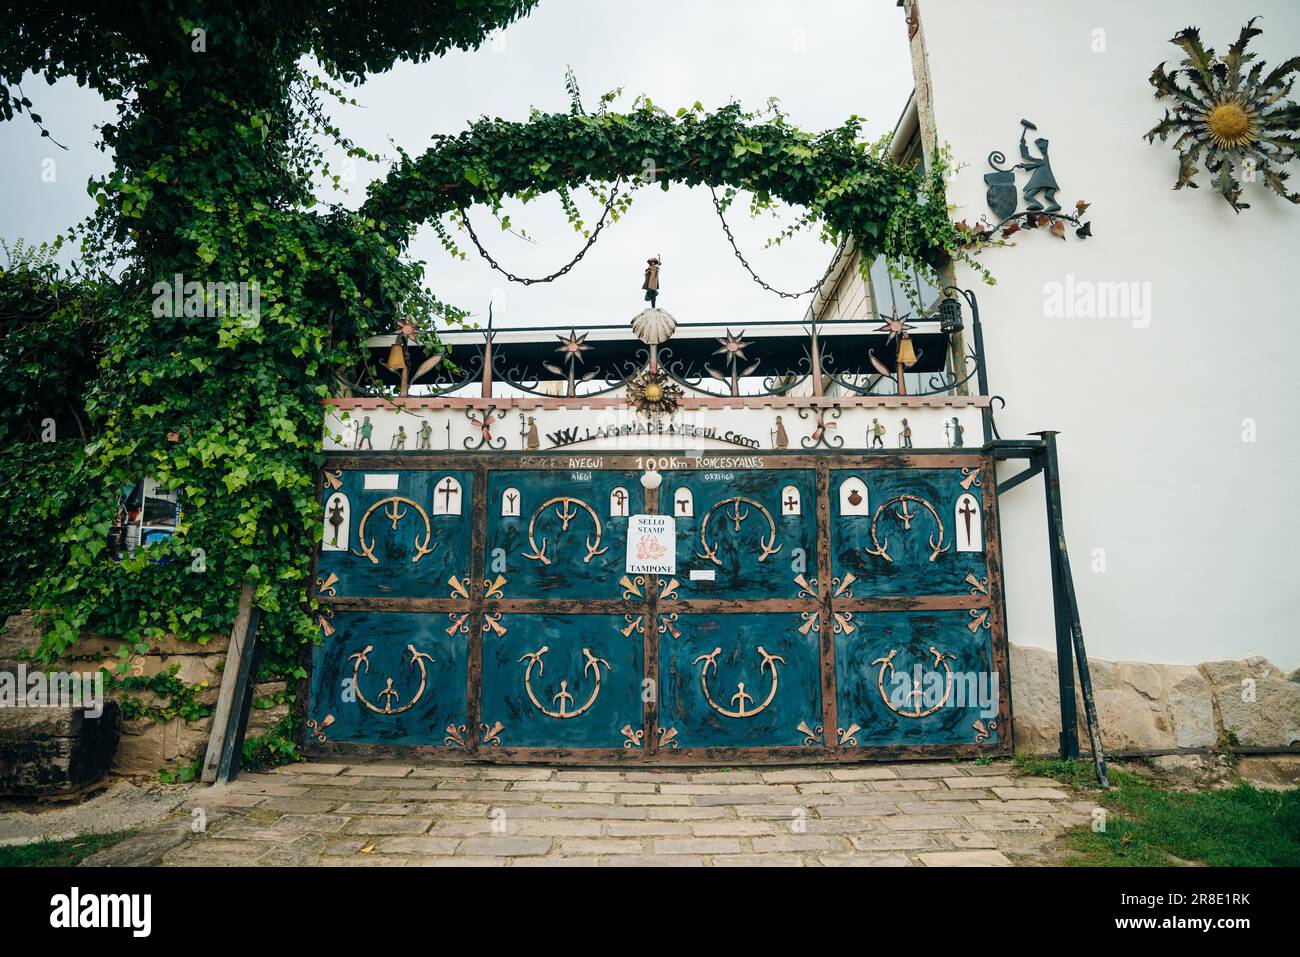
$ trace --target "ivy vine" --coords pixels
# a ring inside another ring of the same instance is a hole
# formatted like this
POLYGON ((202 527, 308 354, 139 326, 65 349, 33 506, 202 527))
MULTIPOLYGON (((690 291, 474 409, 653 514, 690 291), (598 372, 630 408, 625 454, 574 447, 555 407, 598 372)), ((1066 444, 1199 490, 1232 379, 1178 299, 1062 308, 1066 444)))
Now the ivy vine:
MULTIPOLYGON (((742 189, 752 194, 751 213, 763 212, 778 202, 802 209, 797 221, 772 241, 777 244, 798 230, 818 226, 823 239, 834 244, 849 236, 861 252, 863 274, 877 254, 938 285, 937 270, 955 258, 988 275, 972 258, 979 237, 953 223, 944 196, 944 179, 950 167, 946 152, 937 152, 928 166, 900 164, 889 158, 889 137, 870 143, 861 138, 861 119, 854 115, 838 127, 813 135, 792 125, 773 102, 762 112, 747 111, 734 102, 710 113, 699 104, 670 113, 641 97, 626 114, 609 110, 612 98, 602 97, 599 112, 588 114, 577 101, 570 113, 534 113, 525 123, 483 118, 458 135, 435 135, 433 145, 417 158, 403 152, 389 175, 372 186, 360 212, 398 248, 405 247, 416 224, 432 223, 450 253, 462 255, 443 219, 455 222, 464 208, 481 203, 499 215, 506 196, 527 203, 548 192, 558 194, 566 210, 572 210, 571 189, 586 185, 603 203, 615 183, 628 183, 632 191, 650 186, 725 186, 724 210, 742 189)), ((571 211, 570 220, 582 232, 583 222, 571 211)))

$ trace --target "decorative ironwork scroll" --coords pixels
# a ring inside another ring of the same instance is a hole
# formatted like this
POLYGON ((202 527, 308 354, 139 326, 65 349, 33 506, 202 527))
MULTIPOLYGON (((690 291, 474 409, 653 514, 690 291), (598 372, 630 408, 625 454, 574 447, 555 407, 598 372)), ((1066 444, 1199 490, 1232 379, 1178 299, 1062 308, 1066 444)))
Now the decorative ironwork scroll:
POLYGON ((755 698, 746 691, 744 682, 738 682, 738 692, 730 697, 730 702, 736 705, 736 710, 730 710, 719 705, 713 698, 709 687, 708 676, 709 670, 717 671, 717 658, 721 652, 721 648, 715 648, 713 652, 696 658, 692 664, 704 663, 701 672, 701 686, 706 700, 712 709, 727 718, 746 718, 753 717, 767 708, 774 699, 778 688, 779 677, 777 663, 785 664, 784 658, 767 653, 762 646, 758 646, 757 651, 761 658, 760 674, 770 669, 771 679, 769 690, 765 699, 757 708, 748 708, 746 702, 753 703, 755 698))
POLYGON ((597 701, 601 688, 601 677, 600 666, 604 665, 606 669, 612 671, 612 667, 607 660, 594 656, 588 648, 582 648, 584 660, 583 677, 591 670, 595 675, 592 690, 586 702, 575 710, 569 710, 575 702, 574 696, 568 691, 568 679, 561 680, 559 692, 552 697, 552 702, 558 702, 558 710, 552 710, 541 703, 531 685, 531 677, 534 666, 537 666, 539 675, 544 673, 543 656, 549 651, 549 647, 544 645, 538 651, 524 654, 519 660, 529 662, 525 668, 524 683, 528 696, 535 708, 547 716, 559 719, 572 719, 584 713, 597 701))
POLYGON ((956 656, 942 652, 931 646, 928 650, 934 657, 933 667, 937 668, 941 666, 945 672, 943 695, 938 702, 928 708, 923 708, 924 700, 923 680, 919 677, 913 676, 912 689, 903 695, 902 703, 910 701, 914 704, 911 710, 905 710, 894 705, 884 687, 886 672, 894 673, 894 660, 897 654, 897 649, 893 649, 886 655, 871 662, 881 666, 878 676, 878 688, 881 698, 889 709, 904 717, 911 718, 920 718, 936 712, 946 704, 954 686, 952 671, 947 662, 956 656))
POLYGON ((373 651, 373 645, 368 645, 361 651, 348 657, 354 661, 353 688, 357 698, 368 709, 376 713, 386 715, 395 715, 407 711, 421 699, 427 684, 427 672, 425 662, 433 663, 434 659, 430 655, 417 651, 413 645, 407 645, 407 651, 411 653, 410 666, 418 668, 420 675, 419 685, 413 697, 405 704, 395 709, 392 705, 401 697, 395 688, 392 676, 387 678, 385 688, 376 696, 385 703, 381 708, 366 698, 361 688, 360 677, 360 668, 364 664, 367 675, 369 671, 368 653, 373 651))
POLYGON ((398 511, 399 504, 405 504, 415 509, 424 523, 425 533, 423 542, 415 541, 415 555, 411 558, 411 563, 417 563, 424 555, 431 554, 437 546, 430 547, 431 533, 431 525, 428 515, 422 507, 411 499, 400 496, 391 496, 374 503, 365 513, 358 527, 357 537, 362 549, 352 551, 356 556, 368 558, 373 564, 380 564, 373 551, 375 543, 372 539, 368 544, 365 537, 366 525, 373 512, 382 505, 390 504, 390 508, 385 510, 381 515, 391 521, 391 528, 395 531, 400 521, 409 513, 405 510, 398 511))
POLYGON ((700 541, 703 550, 696 555, 701 558, 720 566, 721 562, 716 553, 717 544, 711 547, 708 542, 707 535, 709 523, 715 511, 729 504, 733 505, 732 512, 723 516, 733 522, 734 531, 738 533, 742 524, 751 512, 747 510, 741 513, 741 505, 745 504, 758 509, 768 523, 769 533, 766 539, 760 538, 759 544, 760 552, 757 560, 761 563, 768 557, 780 551, 783 546, 775 544, 776 532, 776 525, 771 515, 765 507, 755 500, 741 496, 735 496, 717 502, 707 511, 701 523, 700 532, 700 541))
POLYGON ((579 499, 567 496, 560 496, 549 500, 535 510, 528 526, 528 538, 532 551, 524 553, 524 557, 542 562, 545 566, 551 564, 551 560, 546 554, 548 540, 544 536, 539 547, 535 539, 535 530, 538 519, 551 506, 556 506, 556 513, 562 522, 562 531, 567 530, 570 524, 580 514, 575 510, 568 508, 572 505, 580 506, 590 517, 594 525, 595 533, 594 543, 589 535, 583 541, 588 552, 583 559, 584 564, 589 564, 592 558, 608 551, 608 546, 600 548, 602 527, 598 514, 591 506, 579 499))
POLYGON ((932 553, 928 560, 932 563, 942 552, 950 550, 951 544, 943 545, 944 525, 938 512, 927 500, 911 494, 901 494, 880 505, 873 515, 870 527, 870 532, 873 548, 863 550, 868 555, 879 557, 889 562, 894 561, 887 551, 889 540, 887 535, 882 543, 878 536, 878 522, 883 513, 892 506, 901 504, 900 508, 890 513, 892 517, 902 523, 905 531, 911 530, 913 521, 919 513, 909 511, 908 502, 915 502, 928 511, 938 529, 938 542, 932 534, 927 541, 932 553))

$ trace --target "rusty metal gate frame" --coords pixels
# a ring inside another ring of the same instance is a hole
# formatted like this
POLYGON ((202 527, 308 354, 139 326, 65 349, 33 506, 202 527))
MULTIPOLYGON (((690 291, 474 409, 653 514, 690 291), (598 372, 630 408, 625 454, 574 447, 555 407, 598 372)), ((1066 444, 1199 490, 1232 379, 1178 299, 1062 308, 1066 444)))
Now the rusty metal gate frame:
MULTIPOLYGON (((927 451, 870 453, 762 450, 763 466, 751 470, 804 469, 815 472, 818 595, 813 598, 745 600, 661 600, 658 576, 648 575, 640 609, 645 616, 642 675, 659 689, 659 615, 672 613, 781 612, 820 611, 819 622, 823 743, 819 745, 758 747, 660 748, 658 732, 659 693, 643 706, 642 745, 635 747, 609 748, 521 747, 485 743, 480 729, 484 630, 477 626, 469 628, 464 746, 386 745, 321 740, 307 732, 302 743, 307 755, 365 759, 415 757, 453 762, 679 766, 733 764, 813 764, 1006 755, 1012 750, 1011 699, 995 457, 986 452, 927 451), (999 678, 999 699, 996 743, 840 746, 837 713, 834 609, 851 612, 988 610, 992 662, 999 678), (982 501, 988 583, 987 594, 832 598, 831 576, 830 471, 845 468, 872 470, 962 468, 978 471, 982 501)), ((468 614, 471 622, 481 622, 485 614, 530 612, 540 614, 619 614, 638 608, 626 601, 606 599, 509 599, 487 594, 486 541, 488 524, 487 479, 493 471, 571 468, 574 456, 552 452, 508 453, 329 453, 316 487, 319 499, 326 470, 465 470, 473 473, 469 598, 347 598, 311 593, 320 606, 342 611, 410 611, 468 614)), ((599 459, 599 465, 581 465, 580 471, 642 471, 645 462, 676 458, 669 471, 717 471, 716 465, 692 464, 695 455, 677 451, 611 452, 600 450, 578 458, 599 459)), ((300 730, 306 723, 308 677, 299 682, 295 713, 300 730)), ((644 491, 646 513, 658 512, 658 489, 644 491)), ((307 647, 300 660, 305 671, 311 668, 311 649, 307 647)), ((312 559, 312 582, 316 581, 318 549, 312 559)), ((443 731, 432 727, 434 741, 443 731)))

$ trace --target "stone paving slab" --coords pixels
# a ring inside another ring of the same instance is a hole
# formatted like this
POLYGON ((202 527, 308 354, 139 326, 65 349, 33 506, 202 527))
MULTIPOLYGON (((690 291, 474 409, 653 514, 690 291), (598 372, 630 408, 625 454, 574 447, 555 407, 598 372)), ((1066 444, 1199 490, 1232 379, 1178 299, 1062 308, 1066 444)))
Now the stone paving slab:
POLYGON ((147 831, 111 849, 111 862, 173 865, 476 866, 1002 866, 1034 860, 1062 829, 1089 821, 1092 806, 1048 779, 1015 776, 1008 760, 981 764, 937 762, 849 767, 671 770, 576 769, 396 763, 312 763, 291 765, 269 774, 250 774, 220 788, 192 787, 175 819, 157 825, 171 836, 162 842, 147 831), (208 829, 197 832, 176 825, 199 807, 207 812, 208 829))

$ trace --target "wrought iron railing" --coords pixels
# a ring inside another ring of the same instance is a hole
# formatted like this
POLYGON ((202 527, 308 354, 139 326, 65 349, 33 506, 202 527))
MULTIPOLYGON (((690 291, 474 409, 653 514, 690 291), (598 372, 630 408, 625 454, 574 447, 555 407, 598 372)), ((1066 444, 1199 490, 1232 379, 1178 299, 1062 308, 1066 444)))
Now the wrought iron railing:
POLYGON ((916 319, 892 316, 869 322, 768 322, 754 335, 710 324, 681 325, 665 344, 646 344, 623 332, 624 327, 596 327, 584 333, 536 329, 485 329, 445 334, 436 350, 420 345, 417 335, 400 335, 372 343, 372 349, 386 360, 373 363, 358 375, 370 388, 349 382, 354 389, 378 395, 479 396, 490 398, 530 395, 556 399, 585 399, 617 393, 648 369, 659 369, 688 396, 733 397, 801 395, 924 396, 989 394, 978 305, 973 291, 947 287, 938 315, 916 319), (969 310, 969 327, 964 323, 962 301, 969 310), (606 337, 588 341, 596 330, 606 337))

